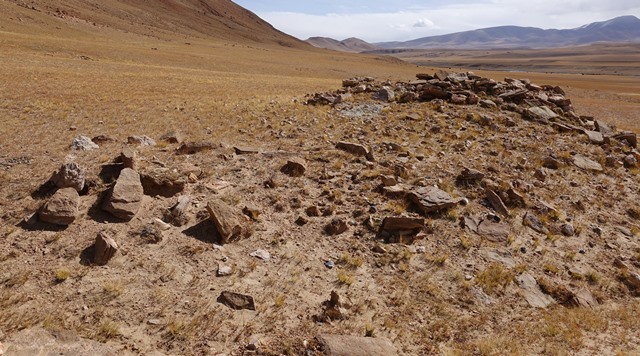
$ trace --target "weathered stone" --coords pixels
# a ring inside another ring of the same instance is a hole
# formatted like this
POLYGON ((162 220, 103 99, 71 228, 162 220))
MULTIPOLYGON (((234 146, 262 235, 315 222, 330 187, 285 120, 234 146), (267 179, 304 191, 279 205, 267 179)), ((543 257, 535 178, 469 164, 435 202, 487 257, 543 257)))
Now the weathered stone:
POLYGON ((129 147, 124 147, 121 152, 120 157, 121 162, 122 161, 123 165, 125 168, 136 169, 137 163, 137 152, 129 147))
POLYGON ((561 227, 561 233, 565 236, 570 237, 575 235, 575 230, 572 224, 566 223, 568 224, 563 224, 561 227))
POLYGON ((636 168, 634 167, 638 166, 638 159, 633 155, 632 154, 625 156, 625 158, 623 160, 623 164, 625 168, 636 168))
POLYGON ((85 136, 76 136, 72 142, 71 147, 74 150, 78 150, 87 151, 97 149, 100 147, 96 144, 89 138, 85 136))
POLYGON ((380 176, 381 182, 384 187, 389 187, 397 185, 397 183, 398 183, 396 178, 392 176, 380 176))
POLYGON ((106 265, 109 261, 115 254, 118 250, 118 246, 114 239, 106 234, 105 232, 98 232, 95 243, 95 252, 93 262, 98 265, 106 265))
POLYGON ((190 155, 205 151, 213 150, 216 146, 212 143, 208 142, 185 142, 181 146, 177 148, 176 153, 179 155, 190 155))
POLYGON ((215 199, 208 202, 207 209, 216 227, 221 239, 221 243, 227 243, 241 238, 245 231, 243 224, 244 218, 230 206, 220 199, 215 199))
POLYGON ((491 190, 487 190, 486 193, 486 198, 487 200, 495 211, 499 214, 504 217, 508 217, 510 214, 508 209, 500 197, 495 192, 491 190))
POLYGON ((234 146, 234 151, 236 155, 246 155, 257 154, 261 152, 257 149, 248 147, 234 146))
POLYGON ((102 208, 116 217, 124 220, 128 220, 132 219, 140 208, 144 193, 139 174, 135 171, 129 168, 125 168, 121 172, 110 194, 103 204, 102 208))
POLYGON ((383 87, 374 95, 375 99, 387 102, 391 102, 395 100, 395 95, 394 91, 389 88, 383 87))
POLYGON ((339 335, 331 335, 325 334, 317 337, 316 338, 322 349, 325 356, 393 356, 397 355, 397 351, 392 342, 387 339, 381 338, 362 337, 339 335))
POLYGON ((497 104, 491 100, 487 99, 485 100, 483 100, 479 101, 480 106, 486 108, 490 109, 494 109, 497 108, 497 104))
POLYGON ((265 250, 261 249, 259 249, 249 254, 252 258, 253 257, 266 261, 270 260, 271 256, 269 252, 265 250))
POLYGON ((138 136, 129 136, 127 139, 128 144, 146 146, 155 146, 156 144, 155 140, 145 135, 140 135, 138 136))
POLYGON ((539 121, 544 123, 548 123, 549 121, 558 117, 558 115, 549 108, 545 106, 534 107, 530 108, 525 111, 525 116, 530 119, 535 121, 539 121))
POLYGON ((151 196, 156 196, 171 197, 184 191, 187 182, 185 177, 174 171, 167 168, 153 168, 140 173, 141 184, 142 184, 145 194, 151 196))
POLYGON ((556 170, 559 169, 561 164, 560 161, 553 157, 549 156, 547 158, 546 156, 543 162, 543 167, 550 169, 556 170))
POLYGON ((79 192, 83 190, 85 183, 86 170, 81 167, 76 163, 71 162, 63 164, 58 171, 54 172, 50 180, 59 188, 65 188, 70 187, 74 189, 79 192))
POLYGON ((219 277, 229 276, 229 275, 233 274, 233 267, 225 263, 221 262, 218 263, 218 268, 216 274, 219 277))
POLYGON ((452 94, 451 99, 450 99, 452 104, 461 105, 462 105, 466 104, 467 98, 466 96, 459 94, 452 94))
POLYGON ((590 290, 586 288, 583 288, 578 291, 574 293, 574 297, 578 306, 580 306, 586 308, 593 308, 598 306, 598 303, 596 299, 590 291, 590 290))
POLYGON ((453 199, 449 194, 435 187, 422 187, 411 191, 408 193, 408 197, 424 214, 451 208, 457 206, 457 200, 453 199))
POLYGON ((542 292, 539 287, 537 282, 530 274, 525 272, 515 278, 518 284, 518 285, 522 290, 522 294, 523 296, 529 304, 531 306, 535 308, 545 308, 554 303, 554 299, 550 296, 542 292))
POLYGON ((253 297, 250 296, 227 291, 223 291, 218 298, 217 302, 225 305, 233 309, 238 310, 246 309, 251 310, 256 310, 254 301, 253 297))
POLYGON ((42 207, 39 212, 39 219, 45 222, 63 226, 70 225, 76 218, 78 214, 79 202, 79 197, 78 192, 73 188, 69 187, 58 190, 42 207))
POLYGON ((539 180, 539 181, 544 182, 548 176, 548 174, 545 168, 540 168, 542 169, 537 169, 534 174, 534 177, 539 180))
POLYGON ((456 181, 460 184, 475 184, 481 181, 485 176, 483 173, 477 170, 471 169, 465 167, 461 173, 456 179, 456 181))
POLYGON ((338 235, 343 233, 347 231, 348 230, 348 226, 345 220, 338 218, 334 218, 330 223, 325 226, 324 230, 326 234, 331 235, 338 235))
POLYGON ((507 224, 500 223, 487 219, 483 219, 477 226, 476 232, 481 236, 492 242, 500 243, 507 242, 510 232, 510 226, 507 224))
POLYGON ((295 157, 288 160, 286 164, 281 168, 281 172, 288 175, 292 177, 300 177, 304 175, 306 171, 306 163, 304 159, 295 157))
POLYGON ((534 215, 528 212, 527 212, 523 218, 523 225, 530 227, 530 228, 539 233, 543 234, 547 234, 550 232, 549 231, 539 219, 534 215))
POLYGON ((585 130, 584 133, 592 144, 603 144, 605 141, 603 134, 597 131, 595 131, 585 130))
POLYGON ((321 214, 320 210, 317 206, 313 205, 315 206, 309 206, 305 211, 308 217, 319 217, 321 214))
POLYGON ((117 141, 113 138, 105 135, 97 135, 91 139, 91 141, 98 145, 106 144, 107 143, 111 143, 117 141))
POLYGON ((160 137, 160 140, 171 144, 177 144, 182 143, 183 139, 182 135, 179 132, 173 131, 169 132, 168 132, 160 137))
POLYGON ((390 186, 386 186, 382 188, 383 191, 385 195, 391 198, 402 198, 406 196, 408 191, 410 190, 410 187, 406 185, 402 184, 396 184, 398 185, 390 186))
POLYGON ((391 231, 413 231, 418 232, 424 228, 425 221, 424 218, 398 217, 386 217, 383 221, 381 227, 382 230, 391 231))
POLYGON ((440 87, 430 84, 424 84, 420 98, 424 100, 441 99, 447 100, 451 97, 451 93, 444 89, 440 87))
POLYGON ((595 120, 595 125, 596 131, 600 132, 603 136, 608 137, 612 136, 614 132, 612 128, 606 123, 602 121, 598 120, 595 120))
POLYGON ((513 207, 526 207, 526 203, 524 195, 512 188, 511 188, 507 190, 507 205, 513 207))
POLYGON ((372 152, 368 148, 363 145, 343 141, 336 143, 336 148, 350 153, 355 155, 362 156, 366 158, 371 161, 373 160, 372 152))
POLYGON ((626 142, 629 146, 633 148, 637 148, 638 147, 637 140, 637 134, 633 132, 627 131, 620 133, 613 136, 616 140, 623 142, 626 142))
POLYGON ((602 166, 598 163, 584 156, 580 155, 575 155, 573 158, 573 164, 579 168, 586 170, 596 171, 600 172, 604 170, 603 169, 602 166))
POLYGON ((176 226, 183 226, 187 224, 189 220, 189 215, 188 217, 187 210, 191 201, 191 197, 187 195, 183 195, 178 197, 177 202, 169 209, 169 213, 165 215, 167 220, 171 223, 176 226))

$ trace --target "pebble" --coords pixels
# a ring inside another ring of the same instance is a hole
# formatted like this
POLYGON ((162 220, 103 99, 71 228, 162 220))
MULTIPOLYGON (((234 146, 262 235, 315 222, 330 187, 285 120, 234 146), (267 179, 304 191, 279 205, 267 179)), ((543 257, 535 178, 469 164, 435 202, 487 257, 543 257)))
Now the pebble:
POLYGON ((335 263, 333 261, 329 260, 324 262, 325 267, 328 267, 326 268, 331 269, 335 267, 335 263))
POLYGON ((255 257, 260 259, 266 261, 270 260, 271 255, 270 254, 268 251, 260 249, 258 249, 250 254, 251 257, 255 257))

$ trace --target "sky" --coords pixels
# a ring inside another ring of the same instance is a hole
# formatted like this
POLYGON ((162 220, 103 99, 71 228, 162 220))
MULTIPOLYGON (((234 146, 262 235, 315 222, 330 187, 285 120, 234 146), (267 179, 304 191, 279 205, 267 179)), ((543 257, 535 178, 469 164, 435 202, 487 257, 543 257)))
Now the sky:
POLYGON ((618 16, 629 15, 640 17, 640 0, 438 0, 352 0, 346 1, 323 0, 232 0, 255 13, 278 29, 303 40, 315 36, 329 37, 340 40, 355 36, 369 42, 402 41, 436 35, 496 26, 511 25, 561 29, 578 27, 589 23, 607 20, 618 16))

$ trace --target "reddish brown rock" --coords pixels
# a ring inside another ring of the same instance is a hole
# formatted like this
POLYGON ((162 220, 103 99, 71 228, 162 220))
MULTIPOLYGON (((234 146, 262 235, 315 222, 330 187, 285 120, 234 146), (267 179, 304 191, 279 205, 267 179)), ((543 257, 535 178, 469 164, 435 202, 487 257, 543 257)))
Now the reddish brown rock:
POLYGON ((39 215, 40 220, 50 223, 63 226, 70 225, 76 218, 78 214, 79 202, 79 193, 73 188, 69 187, 58 190, 40 210, 39 215))

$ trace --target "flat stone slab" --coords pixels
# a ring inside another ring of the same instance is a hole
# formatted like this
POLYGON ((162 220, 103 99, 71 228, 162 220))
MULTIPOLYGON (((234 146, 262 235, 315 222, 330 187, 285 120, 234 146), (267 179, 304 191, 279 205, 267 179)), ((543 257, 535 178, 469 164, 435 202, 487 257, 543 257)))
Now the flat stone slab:
POLYGON ((583 169, 584 170, 588 170, 600 172, 603 171, 603 168, 599 163, 592 160, 584 156, 580 155, 577 155, 573 157, 573 164, 579 168, 583 169))
POLYGON ((137 172, 129 168, 125 168, 121 172, 114 186, 110 195, 103 204, 103 209, 116 217, 124 220, 128 220, 132 219, 140 208, 142 199, 144 195, 143 187, 141 183, 140 176, 137 172))
POLYGON ((554 299, 550 296, 543 293, 540 289, 537 282, 531 275, 527 273, 523 273, 516 278, 517 283, 521 290, 523 296, 530 306, 537 308, 545 308, 554 303, 554 299))
POLYGON ((393 344, 390 340, 383 338, 379 338, 361 337, 341 335, 331 335, 326 334, 316 337, 326 356, 392 356, 397 355, 397 351, 393 344))
POLYGON ((409 192, 408 197, 423 213, 429 213, 451 208, 455 207, 457 205, 457 201, 446 192, 434 187, 424 187, 416 189, 409 192))

